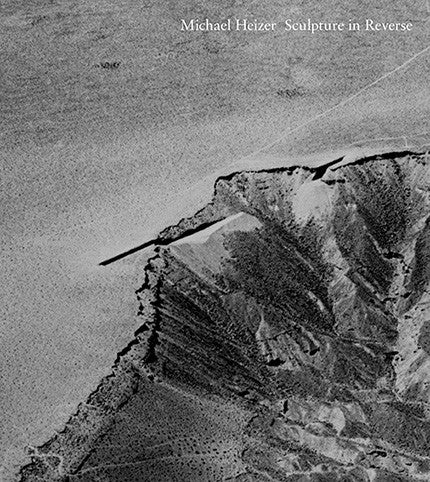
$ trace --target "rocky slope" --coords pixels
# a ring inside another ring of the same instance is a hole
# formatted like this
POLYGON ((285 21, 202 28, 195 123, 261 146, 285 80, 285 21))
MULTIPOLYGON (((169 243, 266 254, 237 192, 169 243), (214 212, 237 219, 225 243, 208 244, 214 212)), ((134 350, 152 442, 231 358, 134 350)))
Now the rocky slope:
POLYGON ((21 470, 21 481, 301 481, 430 481, 430 323, 428 319, 430 266, 430 178, 427 154, 403 152, 364 159, 351 164, 315 169, 297 167, 257 172, 239 172, 217 181, 212 202, 195 215, 160 233, 156 255, 146 265, 146 283, 136 292, 142 324, 131 343, 119 354, 110 376, 103 380, 86 402, 81 404, 62 431, 41 447, 32 448, 32 462, 21 470))

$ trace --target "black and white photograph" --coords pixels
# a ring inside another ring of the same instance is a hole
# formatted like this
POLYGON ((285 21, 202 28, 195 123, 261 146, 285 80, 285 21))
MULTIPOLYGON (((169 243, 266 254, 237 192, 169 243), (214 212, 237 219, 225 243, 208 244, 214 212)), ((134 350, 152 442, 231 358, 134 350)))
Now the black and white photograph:
POLYGON ((269 0, 262 2, 251 0, 1 0, 0 7, 0 202, 1 209, 0 352, 0 482, 430 482, 430 0, 269 0))

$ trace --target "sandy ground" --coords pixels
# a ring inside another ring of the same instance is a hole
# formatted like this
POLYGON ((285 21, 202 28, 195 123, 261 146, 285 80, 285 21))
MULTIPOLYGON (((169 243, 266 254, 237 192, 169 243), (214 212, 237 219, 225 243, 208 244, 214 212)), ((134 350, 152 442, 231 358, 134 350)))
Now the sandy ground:
POLYGON ((0 284, 2 316, 0 334, 1 397, 0 444, 6 475, 15 461, 21 458, 24 445, 40 443, 62 424, 99 381, 136 328, 134 290, 140 285, 145 252, 104 268, 98 266, 98 262, 141 243, 154 236, 162 228, 195 211, 209 199, 215 177, 236 170, 296 164, 316 165, 349 152, 355 157, 384 147, 398 149, 426 144, 430 141, 429 92, 428 84, 430 60, 429 12, 426 2, 361 2, 359 8, 326 1, 310 12, 295 1, 288 8, 280 1, 264 6, 222 2, 210 7, 198 2, 145 4, 135 1, 97 2, 91 7, 82 1, 29 3, 6 0, 0 8, 2 141, 1 184, 1 231, 3 280, 0 284), (329 15, 334 18, 369 16, 414 22, 414 30, 407 34, 394 33, 312 36, 302 33, 294 37, 275 34, 250 36, 201 34, 179 34, 176 21, 185 15, 246 15, 282 18, 288 15, 329 15), (96 65, 107 60, 121 62, 117 70, 106 70, 96 65), (302 93, 285 98, 284 91, 302 93))

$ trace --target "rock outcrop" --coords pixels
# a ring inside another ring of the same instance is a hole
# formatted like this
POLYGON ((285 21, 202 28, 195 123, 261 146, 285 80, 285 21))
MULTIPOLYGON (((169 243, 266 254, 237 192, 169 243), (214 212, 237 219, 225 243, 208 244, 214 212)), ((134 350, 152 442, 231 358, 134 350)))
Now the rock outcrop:
POLYGON ((217 181, 212 202, 193 216, 160 233, 156 255, 147 263, 145 284, 136 292, 142 324, 131 343, 119 354, 110 376, 103 380, 88 400, 80 405, 63 430, 42 446, 32 449, 32 463, 21 469, 21 481, 288 481, 430 481, 430 294, 430 172, 427 154, 405 152, 366 158, 351 164, 319 170, 299 167, 236 173, 217 181))

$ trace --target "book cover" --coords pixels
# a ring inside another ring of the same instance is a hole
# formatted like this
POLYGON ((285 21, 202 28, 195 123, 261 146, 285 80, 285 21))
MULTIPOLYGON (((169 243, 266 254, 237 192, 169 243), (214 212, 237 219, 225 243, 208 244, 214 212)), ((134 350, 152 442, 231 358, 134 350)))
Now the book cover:
POLYGON ((429 0, 341 2, 161 1, 4 0, 0 6, 1 80, 2 312, 0 363, 0 479, 7 481, 235 482, 430 481, 430 326, 429 322, 430 242, 429 112, 430 10, 429 0))

